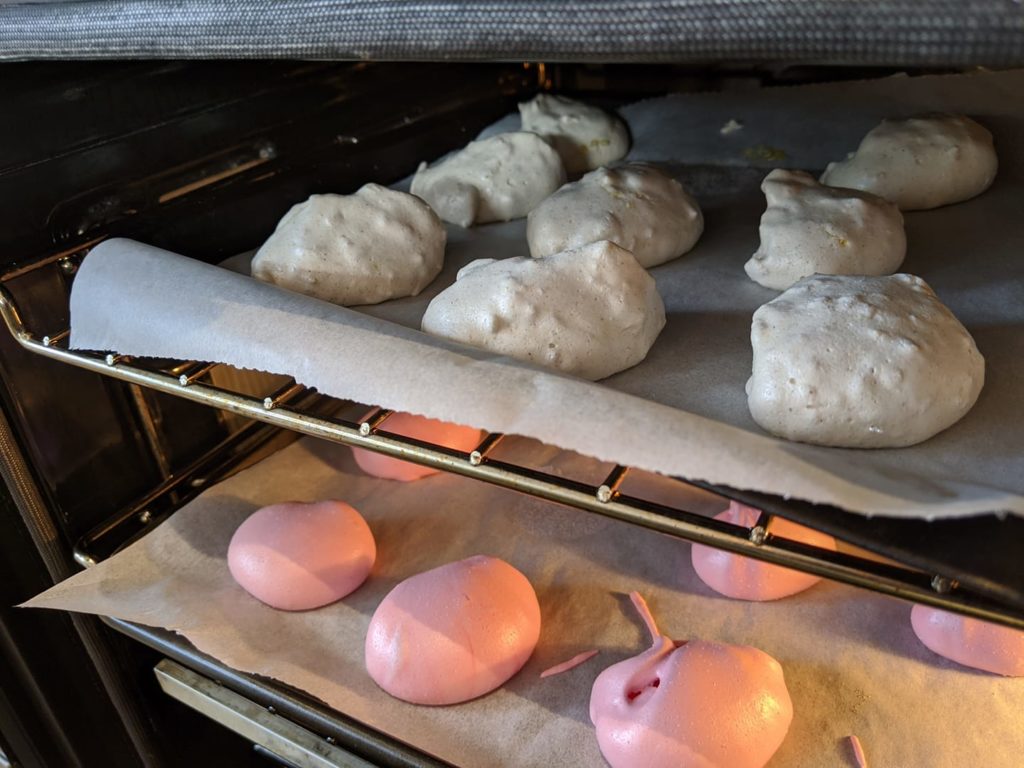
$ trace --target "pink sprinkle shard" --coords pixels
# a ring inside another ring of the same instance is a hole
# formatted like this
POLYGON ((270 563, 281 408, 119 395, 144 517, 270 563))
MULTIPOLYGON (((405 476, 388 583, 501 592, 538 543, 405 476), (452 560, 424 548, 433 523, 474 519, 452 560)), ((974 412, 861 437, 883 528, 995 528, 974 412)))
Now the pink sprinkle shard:
POLYGON ((853 754, 858 767, 859 768, 868 768, 867 760, 860 741, 856 735, 850 735, 849 738, 853 754))
POLYGON ((657 642, 661 635, 651 612, 644 598, 637 592, 635 591, 630 593, 630 598, 639 615, 644 622, 651 636, 652 642, 657 642))
POLYGON ((580 665, 600 653, 596 649, 583 652, 566 661, 553 666, 541 672, 540 678, 544 678, 563 673, 568 671, 580 665))

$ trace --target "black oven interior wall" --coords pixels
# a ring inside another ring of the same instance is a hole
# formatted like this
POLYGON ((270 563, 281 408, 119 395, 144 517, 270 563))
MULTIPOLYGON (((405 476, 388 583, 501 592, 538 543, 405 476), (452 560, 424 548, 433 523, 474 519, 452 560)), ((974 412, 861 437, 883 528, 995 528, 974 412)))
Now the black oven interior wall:
MULTIPOLYGON (((300 62, 163 62, 67 63, 4 64, 0 69, 5 104, 0 136, 0 274, 30 328, 57 335, 69 326, 67 294, 83 249, 106 236, 128 236, 211 262, 257 247, 289 206, 315 192, 349 192, 368 181, 390 183, 410 173, 419 162, 463 145, 487 124, 515 109, 516 102, 545 87, 610 106, 649 95, 885 74, 882 70, 724 67, 316 63, 300 62)), ((157 656, 94 619, 13 607, 79 568, 73 552, 82 538, 224 439, 235 424, 214 410, 108 379, 30 354, 6 333, 0 335, 0 428, 5 486, 0 497, 0 749, 20 766, 262 764, 245 743, 159 694, 151 673, 157 656)))

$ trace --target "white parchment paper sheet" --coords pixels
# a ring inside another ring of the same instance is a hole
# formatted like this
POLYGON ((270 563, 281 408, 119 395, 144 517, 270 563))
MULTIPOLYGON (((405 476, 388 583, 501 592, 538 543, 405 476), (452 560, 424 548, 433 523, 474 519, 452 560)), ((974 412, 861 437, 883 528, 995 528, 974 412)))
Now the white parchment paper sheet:
MULTIPOLYGON (((455 476, 437 476, 410 484, 376 480, 359 473, 348 448, 306 439, 207 491, 138 543, 30 601, 29 606, 99 613, 180 631, 200 649, 238 669, 272 677, 302 689, 346 713, 465 768, 603 765, 587 714, 591 682, 604 667, 647 648, 647 636, 625 595, 634 588, 647 596, 664 632, 679 639, 694 637, 758 646, 781 661, 795 708, 794 723, 771 768, 854 766, 846 736, 857 734, 873 768, 959 768, 970 765, 1017 768, 1024 753, 1024 682, 971 671, 935 656, 916 641, 909 626, 910 605, 827 582, 779 603, 749 604, 717 596, 700 583, 689 564, 688 543, 455 476), (536 588, 544 617, 540 645, 524 669, 499 691, 464 705, 441 708, 418 707, 394 700, 375 687, 363 666, 363 645, 369 618, 384 595, 400 580, 431 567, 478 553, 500 556, 523 571, 536 588), (367 583, 343 601, 315 611, 288 614, 265 607, 235 585, 226 567, 226 548, 236 526, 260 505, 291 499, 315 500, 345 498, 364 514, 378 542, 378 560, 367 583), (591 647, 600 655, 568 673, 541 680, 540 671, 591 647)), ((581 457, 511 439, 502 452, 510 461, 528 454, 543 468, 593 482, 608 468, 581 457)), ((630 493, 668 502, 682 487, 649 475, 646 481, 631 477, 630 493)), ((696 495, 674 501, 708 513, 718 511, 712 496, 696 495)))
POLYGON ((668 324, 643 364, 594 385, 434 340, 415 330, 428 300, 453 280, 458 267, 475 258, 526 254, 524 221, 461 230, 452 226, 444 273, 420 296, 353 311, 325 304, 127 241, 102 243, 88 256, 76 280, 72 301, 72 346, 132 354, 200 359, 289 374, 329 394, 534 438, 606 460, 654 471, 831 504, 867 514, 936 518, 999 511, 1024 512, 1024 202, 1024 72, 908 78, 707 95, 685 95, 641 102, 622 109, 633 136, 632 159, 664 162, 697 196, 706 213, 706 234, 692 253, 652 271, 667 305, 668 324), (1001 168, 993 188, 977 199, 939 210, 906 214, 910 252, 903 268, 925 278, 970 330, 987 361, 986 385, 976 406, 960 423, 921 445, 905 449, 866 451, 819 448, 767 437, 750 419, 743 387, 751 369, 749 328, 752 311, 777 294, 748 280, 741 267, 758 246, 757 223, 764 204, 758 186, 767 163, 815 170, 854 149, 862 135, 882 118, 938 110, 966 112, 995 133, 1001 168), (744 126, 723 137, 719 129, 732 118, 744 126))

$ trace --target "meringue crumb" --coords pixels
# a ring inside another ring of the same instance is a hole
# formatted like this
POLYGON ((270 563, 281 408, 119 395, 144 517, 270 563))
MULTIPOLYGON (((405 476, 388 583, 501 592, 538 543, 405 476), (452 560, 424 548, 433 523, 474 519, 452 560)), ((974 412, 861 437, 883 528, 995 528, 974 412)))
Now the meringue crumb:
POLYGON ((783 149, 763 144, 759 144, 748 148, 743 151, 743 156, 750 161, 773 162, 783 161, 787 158, 787 154, 783 149))
POLYGON ((639 592, 633 591, 629 595, 631 601, 647 628, 651 636, 652 642, 657 642, 661 635, 654 618, 645 599, 639 592))
POLYGON ((599 651, 595 649, 580 653, 566 661, 555 665, 547 669, 540 673, 539 677, 544 678, 563 673, 568 671, 578 666, 597 655, 599 651))
POLYGON ((866 758, 863 748, 857 736, 852 734, 848 737, 850 742, 851 747, 856 764, 860 768, 868 768, 868 764, 866 758))

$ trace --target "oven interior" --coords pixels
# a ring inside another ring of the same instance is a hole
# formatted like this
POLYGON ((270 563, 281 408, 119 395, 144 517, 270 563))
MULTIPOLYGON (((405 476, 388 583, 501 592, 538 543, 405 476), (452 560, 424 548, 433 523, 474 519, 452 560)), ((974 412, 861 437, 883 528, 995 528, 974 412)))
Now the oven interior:
POLYGON ((97 562, 139 537, 205 488, 306 434, 356 444, 686 538, 811 571, 847 583, 1024 627, 1023 519, 996 515, 934 523, 865 517, 790 500, 693 483, 706 490, 762 508, 766 513, 753 529, 739 529, 629 495, 621 489, 630 469, 617 466, 601 483, 592 486, 501 460, 501 435, 490 435, 469 455, 388 434, 386 411, 324 397, 283 377, 246 375, 201 361, 137 360, 67 351, 68 293, 78 265, 91 246, 108 237, 126 236, 212 263, 259 246, 289 206, 315 192, 350 192, 369 180, 391 184, 412 172, 420 161, 457 148, 538 90, 549 89, 608 107, 664 93, 749 88, 893 74, 882 68, 641 65, 157 62, 10 64, 2 68, 7 119, 0 123, 0 269, 2 273, 0 356, 5 495, 2 500, 3 652, 8 661, 0 679, 0 748, 20 765, 91 764, 205 764, 368 765, 439 765, 438 761, 284 686, 233 671, 169 632, 117 621, 19 611, 11 607, 82 567, 97 562), (769 535, 773 515, 822 529, 872 555, 829 554, 769 535))

